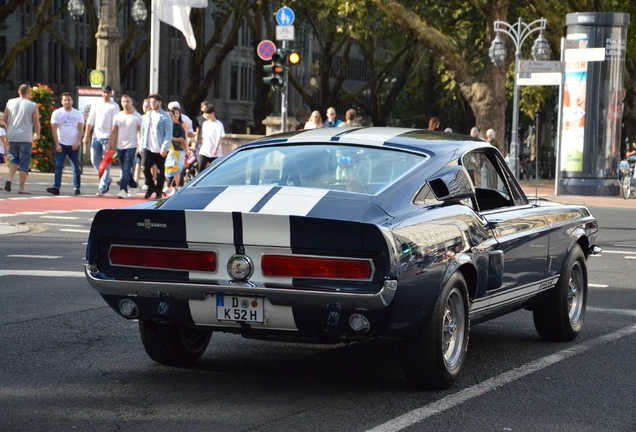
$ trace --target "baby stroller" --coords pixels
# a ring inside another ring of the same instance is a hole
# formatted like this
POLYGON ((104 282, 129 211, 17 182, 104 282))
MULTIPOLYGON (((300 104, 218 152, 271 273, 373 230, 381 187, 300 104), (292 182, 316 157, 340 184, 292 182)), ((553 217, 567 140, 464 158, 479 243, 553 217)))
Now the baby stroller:
POLYGON ((198 173, 198 164, 196 154, 196 150, 191 148, 190 147, 188 154, 184 163, 184 167, 181 178, 184 185, 191 181, 198 173))

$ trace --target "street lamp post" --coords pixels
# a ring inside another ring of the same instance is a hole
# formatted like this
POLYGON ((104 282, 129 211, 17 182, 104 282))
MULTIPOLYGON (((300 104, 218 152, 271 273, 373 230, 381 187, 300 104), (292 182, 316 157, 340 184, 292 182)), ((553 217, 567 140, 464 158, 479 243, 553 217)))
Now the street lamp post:
POLYGON ((117 13, 116 0, 101 0, 100 18, 96 35, 97 45, 96 69, 105 71, 105 82, 113 87, 116 93, 119 94, 120 86, 119 42, 120 38, 119 30, 117 24, 117 13))
MULTIPOLYGON (((119 94, 120 78, 119 47, 120 36, 117 21, 117 15, 116 0, 101 0, 101 4, 98 27, 96 35, 97 42, 96 69, 105 71, 105 82, 113 87, 119 94)), ((146 18, 148 13, 145 5, 142 0, 135 0, 131 11, 133 19, 138 23, 143 22, 146 18)), ((79 20, 81 16, 85 13, 85 6, 81 0, 70 0, 68 7, 70 13, 75 20, 79 20)))
POLYGON ((542 33, 546 26, 547 20, 543 18, 534 21, 529 24, 524 24, 520 17, 518 22, 512 25, 506 22, 500 20, 494 21, 494 29, 497 33, 489 49, 489 56, 492 61, 497 67, 503 62, 507 54, 507 50, 503 41, 499 36, 499 31, 509 36, 514 43, 516 48, 515 57, 515 66, 513 98, 513 113, 510 152, 510 167, 515 176, 519 179, 519 168, 518 161, 519 147, 518 132, 519 110, 519 89, 518 82, 519 64, 521 60, 521 48, 529 35, 537 31, 541 32, 535 41, 532 48, 532 55, 535 60, 548 60, 550 53, 550 48, 548 43, 542 33))

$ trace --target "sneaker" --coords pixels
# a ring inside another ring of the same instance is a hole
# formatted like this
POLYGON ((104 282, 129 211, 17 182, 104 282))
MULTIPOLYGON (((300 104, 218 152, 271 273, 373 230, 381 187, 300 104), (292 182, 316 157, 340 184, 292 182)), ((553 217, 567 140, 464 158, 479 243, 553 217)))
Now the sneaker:
POLYGON ((144 197, 145 199, 149 199, 154 192, 155 194, 155 188, 153 187, 148 187, 148 188, 145 193, 144 197))
POLYGON ((118 198, 123 199, 127 198, 128 197, 125 189, 121 189, 119 193, 117 194, 118 198))
POLYGON ((168 186, 165 186, 162 191, 164 193, 168 193, 169 189, 168 186))
POLYGON ((60 190, 58 188, 52 187, 48 187, 50 188, 46 188, 46 191, 52 194, 53 195, 58 196, 60 194, 60 190))
POLYGON ((112 178, 108 183, 106 188, 104 192, 104 194, 108 193, 110 186, 112 182, 112 178))
POLYGON ((98 192, 94 195, 99 196, 104 196, 104 192, 103 194, 102 192, 98 190, 98 192))
POLYGON ((6 181, 5 184, 4 189, 8 192, 12 191, 11 190, 11 181, 6 181))
POLYGON ((128 192, 128 197, 135 197, 137 193, 137 188, 131 187, 128 192))
POLYGON ((148 189, 148 185, 146 184, 144 184, 141 189, 143 191, 149 190, 148 189))
POLYGON ((76 189, 74 192, 74 195, 77 196, 81 194, 80 189, 76 189))

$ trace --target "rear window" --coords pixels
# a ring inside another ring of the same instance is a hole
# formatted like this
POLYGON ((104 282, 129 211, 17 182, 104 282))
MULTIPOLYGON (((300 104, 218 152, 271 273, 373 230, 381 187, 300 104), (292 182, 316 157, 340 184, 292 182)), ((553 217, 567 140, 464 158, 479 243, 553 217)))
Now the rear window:
POLYGON ((247 149, 237 152, 223 161, 196 181, 194 187, 215 186, 272 185, 306 187, 371 194, 377 194, 427 158, 426 156, 391 149, 345 145, 331 145, 299 144, 297 145, 285 145, 247 149))

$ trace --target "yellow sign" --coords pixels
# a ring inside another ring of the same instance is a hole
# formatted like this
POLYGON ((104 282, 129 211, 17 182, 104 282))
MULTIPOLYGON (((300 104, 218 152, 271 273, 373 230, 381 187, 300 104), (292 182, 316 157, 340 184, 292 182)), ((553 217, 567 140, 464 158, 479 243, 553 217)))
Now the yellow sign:
POLYGON ((89 74, 89 81, 91 86, 94 87, 102 87, 104 83, 104 72, 100 70, 91 70, 89 74))

